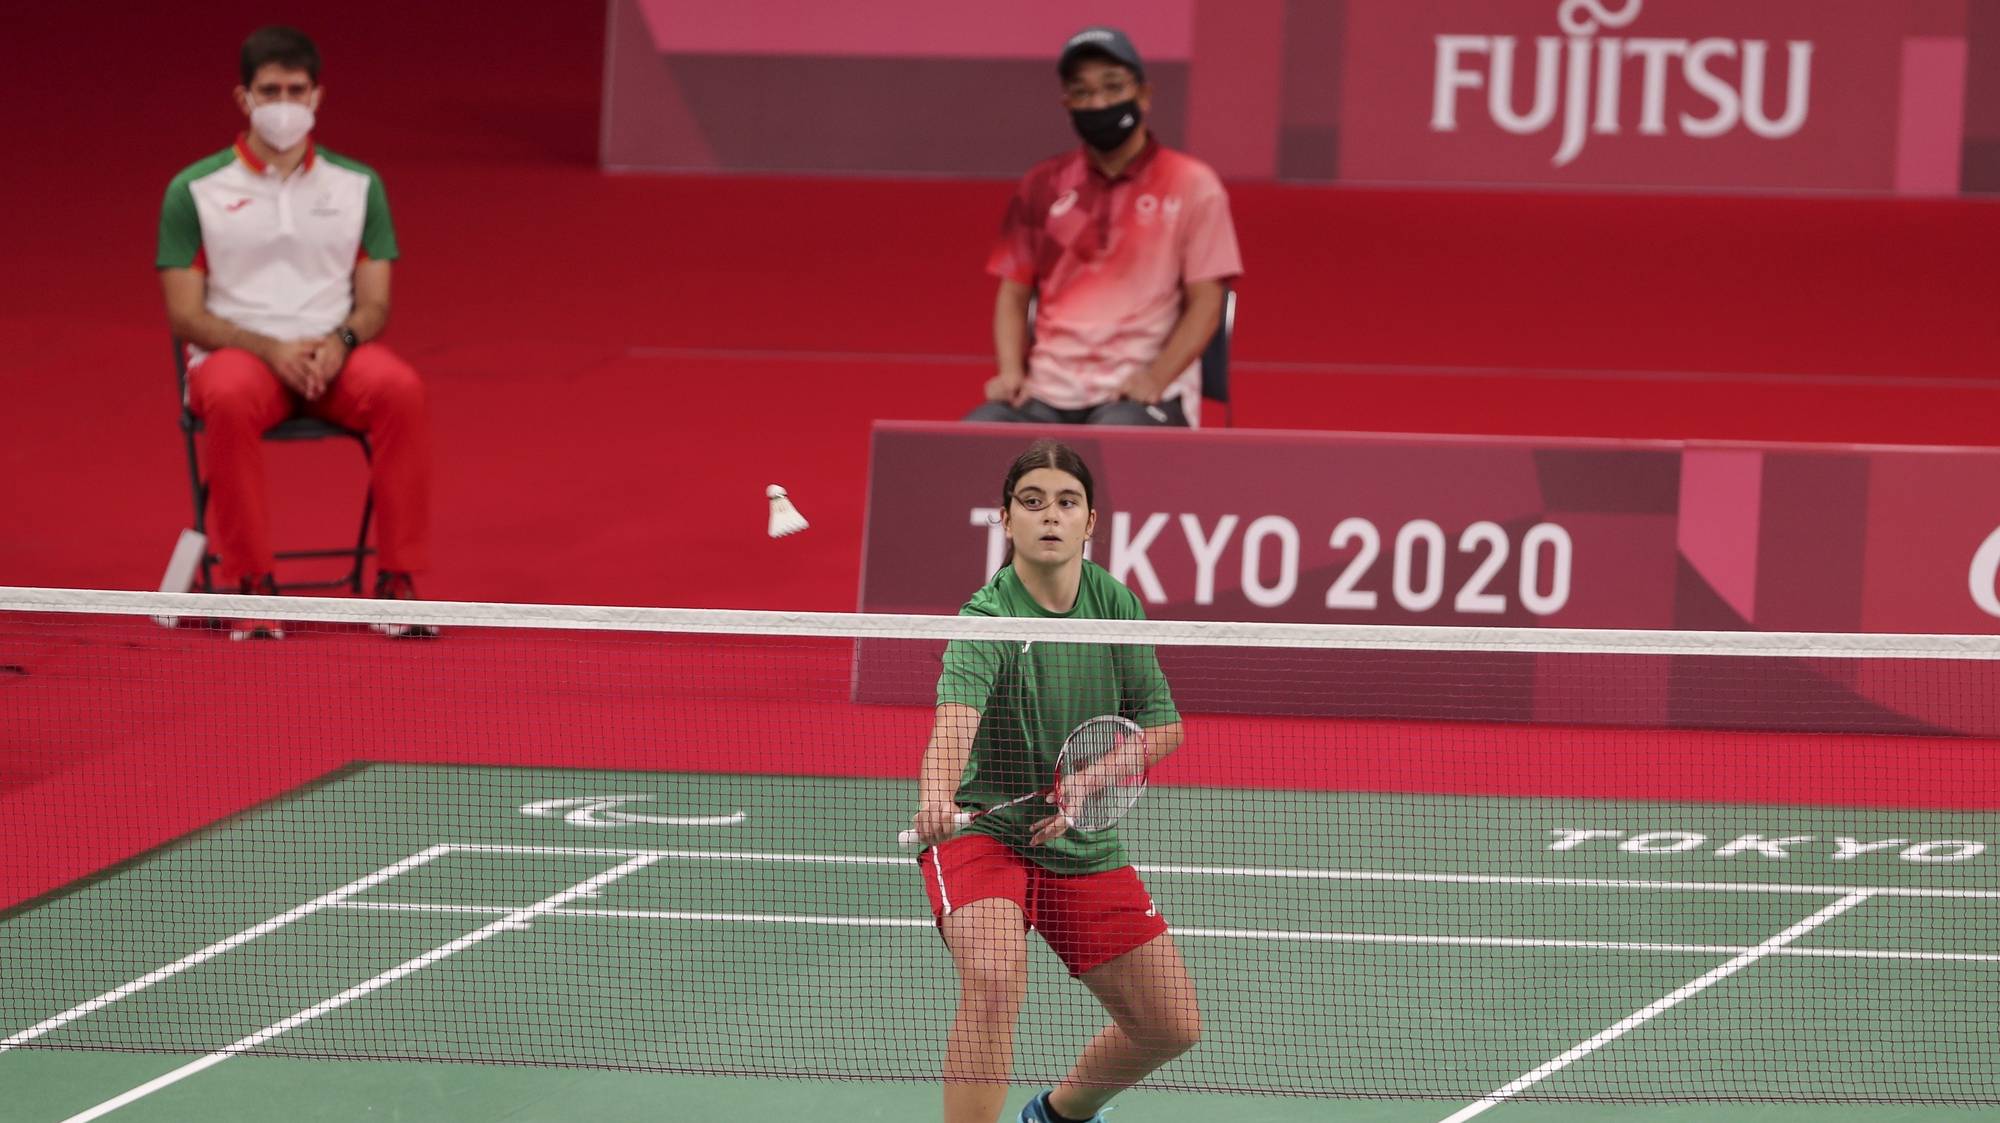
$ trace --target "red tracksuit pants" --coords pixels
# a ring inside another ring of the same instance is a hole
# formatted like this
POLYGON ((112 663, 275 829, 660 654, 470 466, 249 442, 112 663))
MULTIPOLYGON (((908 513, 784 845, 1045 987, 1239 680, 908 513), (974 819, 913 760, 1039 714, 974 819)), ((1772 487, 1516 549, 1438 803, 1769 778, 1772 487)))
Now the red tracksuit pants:
POLYGON ((204 421, 203 464, 210 489, 209 538, 220 559, 225 588, 243 577, 271 572, 275 563, 261 436, 265 430, 293 415, 311 416, 367 433, 372 449, 372 478, 379 566, 382 570, 421 571, 428 565, 430 489, 430 443, 425 390, 414 369, 384 346, 370 342, 357 347, 328 391, 310 403, 283 384, 263 361, 240 349, 217 350, 190 372, 190 408, 204 421))

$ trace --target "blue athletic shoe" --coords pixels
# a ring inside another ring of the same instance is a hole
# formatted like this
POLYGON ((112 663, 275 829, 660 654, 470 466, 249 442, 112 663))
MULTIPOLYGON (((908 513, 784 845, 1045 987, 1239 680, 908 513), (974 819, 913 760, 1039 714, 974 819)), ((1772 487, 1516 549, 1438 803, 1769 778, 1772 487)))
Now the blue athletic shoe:
MULTIPOLYGON (((1045 1090, 1032 1098, 1023 1108, 1018 1118, 1018 1123, 1050 1123, 1055 1117, 1047 1102, 1052 1090, 1045 1090)), ((1083 1123, 1105 1123, 1105 1118, 1110 1109, 1105 1110, 1091 1117, 1083 1123)))

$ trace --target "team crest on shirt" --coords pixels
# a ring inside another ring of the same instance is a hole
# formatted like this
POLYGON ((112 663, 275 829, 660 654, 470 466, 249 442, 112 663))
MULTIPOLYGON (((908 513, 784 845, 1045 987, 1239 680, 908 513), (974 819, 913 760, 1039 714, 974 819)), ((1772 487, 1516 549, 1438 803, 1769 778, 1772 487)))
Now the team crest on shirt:
POLYGON ((1159 196, 1149 193, 1138 196, 1134 203, 1135 214, 1141 223, 1151 222, 1163 216, 1166 222, 1171 223, 1176 219, 1182 208, 1182 201, 1178 195, 1159 196))

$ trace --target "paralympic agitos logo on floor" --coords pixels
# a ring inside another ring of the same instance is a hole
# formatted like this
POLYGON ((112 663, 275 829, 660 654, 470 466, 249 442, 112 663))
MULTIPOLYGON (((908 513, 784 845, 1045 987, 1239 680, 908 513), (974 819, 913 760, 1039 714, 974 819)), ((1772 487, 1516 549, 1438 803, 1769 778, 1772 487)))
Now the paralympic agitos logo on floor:
POLYGON ((1561 0, 1556 16, 1561 35, 1537 35, 1529 45, 1515 35, 1436 34, 1430 129, 1453 134, 1481 108, 1476 94, 1483 89, 1485 114, 1500 130, 1523 137, 1560 130, 1550 162, 1559 169, 1575 161, 1593 136, 1614 136, 1631 131, 1643 136, 1667 136, 1671 131, 1703 141, 1743 130, 1773 142, 1796 135, 1806 124, 1811 110, 1813 41, 1790 39, 1778 46, 1765 39, 1683 38, 1610 35, 1637 22, 1645 0, 1561 0), (1783 81, 1782 109, 1770 112, 1770 94, 1783 81), (1627 98, 1627 76, 1636 77, 1637 98, 1627 98), (1523 109, 1521 72, 1530 74, 1523 109), (1670 114, 1669 104, 1699 103, 1670 114))
POLYGON ((725 814, 650 814, 619 809, 627 804, 651 802, 655 797, 645 794, 617 794, 611 795, 553 798, 534 801, 520 805, 517 811, 524 816, 558 818, 572 826, 596 829, 607 829, 638 825, 696 827, 737 826, 748 818, 741 809, 725 814))

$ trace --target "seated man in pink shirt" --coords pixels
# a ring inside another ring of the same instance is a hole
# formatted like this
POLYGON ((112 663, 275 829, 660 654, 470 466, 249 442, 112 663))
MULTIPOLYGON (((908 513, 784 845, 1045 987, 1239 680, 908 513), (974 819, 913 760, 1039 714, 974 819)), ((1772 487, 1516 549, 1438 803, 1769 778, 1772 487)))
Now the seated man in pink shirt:
POLYGON ((1139 55, 1123 31, 1093 26, 1067 41, 1057 64, 1065 103, 1084 146, 1037 164, 1021 181, 987 270, 1000 279, 993 323, 998 373, 985 384, 987 401, 966 416, 967 421, 1189 425, 1197 423, 1200 394, 1199 356, 1220 324, 1227 283, 1242 270, 1225 190, 1211 167, 1160 144, 1144 125, 1151 98, 1139 55), (1028 317, 1031 296, 1038 297, 1031 338, 1028 317))

